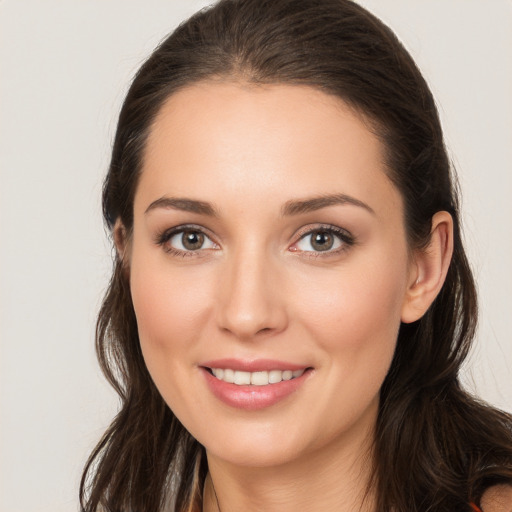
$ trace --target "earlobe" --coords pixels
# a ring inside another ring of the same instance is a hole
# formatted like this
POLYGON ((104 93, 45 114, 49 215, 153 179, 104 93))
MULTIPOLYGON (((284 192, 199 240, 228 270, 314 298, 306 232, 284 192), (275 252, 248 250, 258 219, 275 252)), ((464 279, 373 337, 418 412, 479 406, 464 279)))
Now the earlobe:
POLYGON ((453 220, 450 214, 444 210, 433 215, 430 239, 428 247, 415 250, 411 268, 410 278, 403 303, 401 320, 405 323, 410 323, 419 319, 423 316, 435 299, 443 286, 450 263, 453 251, 453 220))

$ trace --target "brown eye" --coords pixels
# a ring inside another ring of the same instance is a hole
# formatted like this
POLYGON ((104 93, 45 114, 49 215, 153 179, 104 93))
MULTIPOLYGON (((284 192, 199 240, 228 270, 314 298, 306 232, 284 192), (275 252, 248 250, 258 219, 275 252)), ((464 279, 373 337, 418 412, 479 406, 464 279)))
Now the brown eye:
POLYGON ((183 247, 187 250, 197 250, 203 247, 205 237, 203 234, 197 231, 184 231, 182 235, 181 240, 183 247))
POLYGON ((319 251, 326 251, 332 248, 334 244, 334 236, 330 233, 326 231, 316 231, 311 234, 311 245, 314 250, 319 251))
POLYGON ((309 231, 301 237, 299 241, 295 243, 292 247, 294 251, 298 250, 304 253, 336 253, 345 248, 351 247, 354 243, 354 239, 350 233, 340 228, 334 226, 329 228, 320 227, 309 231))
POLYGON ((186 227, 182 229, 176 228, 159 236, 158 240, 158 244, 162 246, 166 252, 173 254, 178 254, 182 255, 186 254, 191 255, 195 253, 197 254, 204 250, 215 249, 219 248, 216 243, 213 242, 210 237, 198 229, 188 228, 186 227))

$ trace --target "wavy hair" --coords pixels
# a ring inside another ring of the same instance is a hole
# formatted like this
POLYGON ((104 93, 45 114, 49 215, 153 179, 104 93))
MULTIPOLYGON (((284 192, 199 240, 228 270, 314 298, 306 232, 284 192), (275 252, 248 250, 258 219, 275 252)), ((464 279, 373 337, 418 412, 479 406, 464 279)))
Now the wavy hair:
MULTIPOLYGON (((412 249, 428 245, 432 216, 442 209, 452 214, 454 225, 454 253, 443 288, 426 314, 419 321, 401 326, 392 365, 382 387, 374 448, 373 485, 377 492, 377 510, 400 512, 446 512, 469 510, 469 501, 478 502, 484 490, 495 483, 512 482, 512 417, 478 401, 462 389, 457 374, 468 353, 475 332, 477 313, 475 286, 462 243, 456 180, 447 155, 434 99, 417 66, 392 31, 374 16, 351 0, 222 0, 185 21, 157 47, 135 76, 120 113, 110 166, 103 188, 103 214, 110 231, 119 219, 129 235, 133 224, 133 204, 149 130, 164 101, 177 90, 203 80, 222 79, 257 84, 304 84, 340 98, 365 116, 386 150, 386 168, 389 177, 403 196, 407 236, 412 249)), ((101 368, 121 398, 121 409, 91 455, 84 470, 79 496, 83 512, 188 511, 200 509, 207 466, 204 449, 186 430, 163 401, 143 362, 127 275, 118 256, 98 318, 96 346, 101 368)))

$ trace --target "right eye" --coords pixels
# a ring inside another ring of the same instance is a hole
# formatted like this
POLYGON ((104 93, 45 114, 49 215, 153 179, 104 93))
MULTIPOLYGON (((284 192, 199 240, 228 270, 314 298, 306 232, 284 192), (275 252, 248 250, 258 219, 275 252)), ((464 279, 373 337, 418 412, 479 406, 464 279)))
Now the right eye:
POLYGON ((165 233, 159 238, 158 243, 163 246, 166 251, 172 254, 186 256, 204 249, 217 249, 218 245, 209 238, 205 233, 200 230, 192 228, 183 228, 179 229, 174 229, 165 233))

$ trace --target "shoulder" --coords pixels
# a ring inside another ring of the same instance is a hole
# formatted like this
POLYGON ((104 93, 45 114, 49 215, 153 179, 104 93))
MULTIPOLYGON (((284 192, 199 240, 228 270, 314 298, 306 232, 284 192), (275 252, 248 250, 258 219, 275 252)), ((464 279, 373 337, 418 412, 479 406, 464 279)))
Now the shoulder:
POLYGON ((496 485, 486 490, 481 499, 481 507, 483 512, 512 512, 512 485, 507 485, 496 485))

